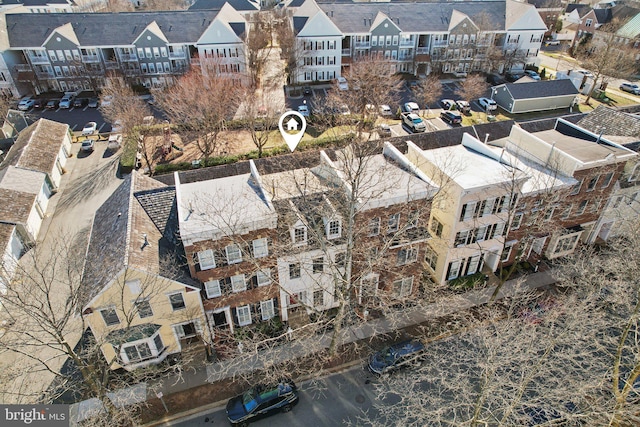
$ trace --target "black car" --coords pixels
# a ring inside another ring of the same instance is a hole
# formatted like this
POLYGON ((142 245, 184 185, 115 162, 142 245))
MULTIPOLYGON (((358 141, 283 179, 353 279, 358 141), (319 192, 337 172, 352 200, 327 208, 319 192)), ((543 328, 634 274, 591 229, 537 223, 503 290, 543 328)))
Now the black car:
POLYGON ((59 105, 59 99, 52 99, 48 101, 45 107, 47 108, 45 109, 57 109, 59 105))
POLYGON ((34 103, 33 108, 38 109, 43 109, 47 102, 47 100, 40 98, 36 98, 34 103))
POLYGON ((371 355, 368 362, 368 369, 373 373, 379 375, 402 367, 415 361, 419 361, 425 348, 424 344, 420 341, 416 339, 405 341, 387 347, 382 350, 371 355))
POLYGON ((304 86, 303 89, 303 93, 306 97, 306 95, 310 95, 312 94, 312 90, 310 86, 304 86))
POLYGON ((493 86, 498 85, 505 83, 505 79, 501 76, 497 74, 489 74, 485 80, 493 86))
POLYGON ((86 98, 76 98, 73 103, 73 107, 76 108, 81 108, 85 107, 88 103, 89 100, 86 98))
POLYGON ((288 412, 297 403, 298 399, 297 389, 293 381, 285 379, 269 384, 260 384, 253 387, 242 394, 235 397, 229 400, 226 407, 226 411, 228 419, 233 426, 247 426, 251 421, 271 415, 277 412, 288 412))
POLYGON ((518 80, 524 76, 524 73, 518 72, 510 72, 505 74, 505 78, 507 82, 514 82, 518 80))
POLYGON ((449 123, 450 124, 461 124, 462 122, 462 116, 459 114, 455 112, 451 111, 442 111, 440 115, 440 118, 444 121, 449 123))

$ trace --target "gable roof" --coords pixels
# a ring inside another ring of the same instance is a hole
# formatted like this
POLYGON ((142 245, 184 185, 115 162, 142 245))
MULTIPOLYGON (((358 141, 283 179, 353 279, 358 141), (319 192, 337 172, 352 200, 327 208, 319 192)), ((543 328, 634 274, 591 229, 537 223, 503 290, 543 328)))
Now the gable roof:
POLYGON ((169 43, 194 43, 209 26, 219 12, 214 10, 204 10, 202 11, 183 11, 178 13, 173 11, 153 12, 107 13, 66 13, 44 14, 11 14, 6 16, 9 46, 14 49, 42 46, 54 30, 69 23, 81 46, 98 46, 131 45, 154 21, 169 43))
POLYGON ((514 83, 507 83, 496 87, 495 91, 501 86, 506 87, 514 100, 538 98, 555 96, 572 95, 578 95, 579 91, 569 79, 561 79, 557 80, 547 80, 530 82, 514 83))
POLYGON ((194 4, 189 7, 188 10, 220 10, 225 3, 227 3, 237 11, 256 11, 260 9, 259 5, 254 3, 249 0, 196 0, 194 4))
MULTIPOLYGON (((424 2, 354 3, 349 2, 319 3, 319 7, 340 30, 345 33, 368 33, 373 22, 379 11, 383 11, 402 31, 419 33, 432 32, 448 32, 454 10, 468 16, 472 20, 478 16, 486 16, 492 28, 498 31, 505 29, 506 4, 510 2, 489 0, 478 2, 436 2, 432 3, 424 2)), ((307 0, 303 5, 304 6, 311 0, 307 0)), ((301 16, 298 12, 296 16, 301 16)))
POLYGON ((613 16, 612 11, 611 9, 593 9, 593 11, 597 20, 598 24, 603 24, 607 23, 611 20, 613 16))
POLYGON ((0 164, 0 168, 10 165, 43 173, 50 174, 55 166, 55 162, 65 137, 68 132, 68 125, 45 119, 41 119, 28 127, 20 133, 14 144, 8 152, 4 162, 0 164))
POLYGON ((569 14, 575 10, 578 14, 581 17, 588 13, 591 9, 590 5, 586 4, 582 4, 573 3, 569 4, 568 4, 566 8, 565 13, 569 14))
POLYGON ((83 306, 89 302, 126 267, 130 267, 173 280, 196 289, 200 288, 185 269, 186 262, 180 261, 184 254, 183 248, 177 238, 178 232, 177 209, 174 188, 134 171, 122 183, 97 211, 94 217, 83 276, 84 293, 83 306))

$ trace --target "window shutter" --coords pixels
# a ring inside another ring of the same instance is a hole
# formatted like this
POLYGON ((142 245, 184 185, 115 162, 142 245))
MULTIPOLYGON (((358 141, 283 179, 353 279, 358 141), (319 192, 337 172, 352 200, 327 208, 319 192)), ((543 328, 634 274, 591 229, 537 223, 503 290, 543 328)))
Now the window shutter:
POLYGON ((236 307, 231 308, 232 316, 234 326, 239 327, 239 325, 237 311, 236 307))

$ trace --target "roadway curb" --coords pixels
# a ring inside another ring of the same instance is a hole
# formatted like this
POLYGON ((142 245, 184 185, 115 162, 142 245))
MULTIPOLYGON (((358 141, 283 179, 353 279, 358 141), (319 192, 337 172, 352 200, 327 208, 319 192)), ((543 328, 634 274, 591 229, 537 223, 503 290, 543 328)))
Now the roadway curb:
MULTIPOLYGON (((141 427, 155 427, 165 425, 170 425, 170 423, 179 419, 182 422, 196 418, 199 414, 225 407, 228 399, 225 399, 185 411, 168 415, 161 419, 145 424, 141 425, 141 427)), ((362 363, 364 359, 358 359, 327 369, 325 374, 322 378, 342 372, 362 363)), ((309 380, 315 376, 311 374, 307 374, 295 379, 298 384, 309 380)))

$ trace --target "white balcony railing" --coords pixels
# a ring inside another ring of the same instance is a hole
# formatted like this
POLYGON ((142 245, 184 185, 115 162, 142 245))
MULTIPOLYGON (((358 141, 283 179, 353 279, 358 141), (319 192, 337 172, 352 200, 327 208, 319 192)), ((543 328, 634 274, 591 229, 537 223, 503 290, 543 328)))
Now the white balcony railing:
POLYGON ((416 54, 429 54, 430 48, 428 47, 420 47, 416 49, 416 54))
POLYGON ((350 56, 350 49, 342 49, 342 56, 350 56))
POLYGON ((82 62, 87 63, 95 63, 100 62, 100 57, 97 55, 82 55, 82 62))
POLYGON ((46 56, 31 56, 30 54, 29 59, 32 64, 49 64, 50 62, 48 57, 46 56))
POLYGON ((129 62, 132 61, 137 61, 138 59, 137 55, 136 54, 132 54, 122 53, 120 55, 119 53, 120 60, 123 61, 129 62))
POLYGON ((172 52, 169 52, 169 58, 172 59, 182 59, 186 58, 186 55, 184 51, 176 51, 172 52))

